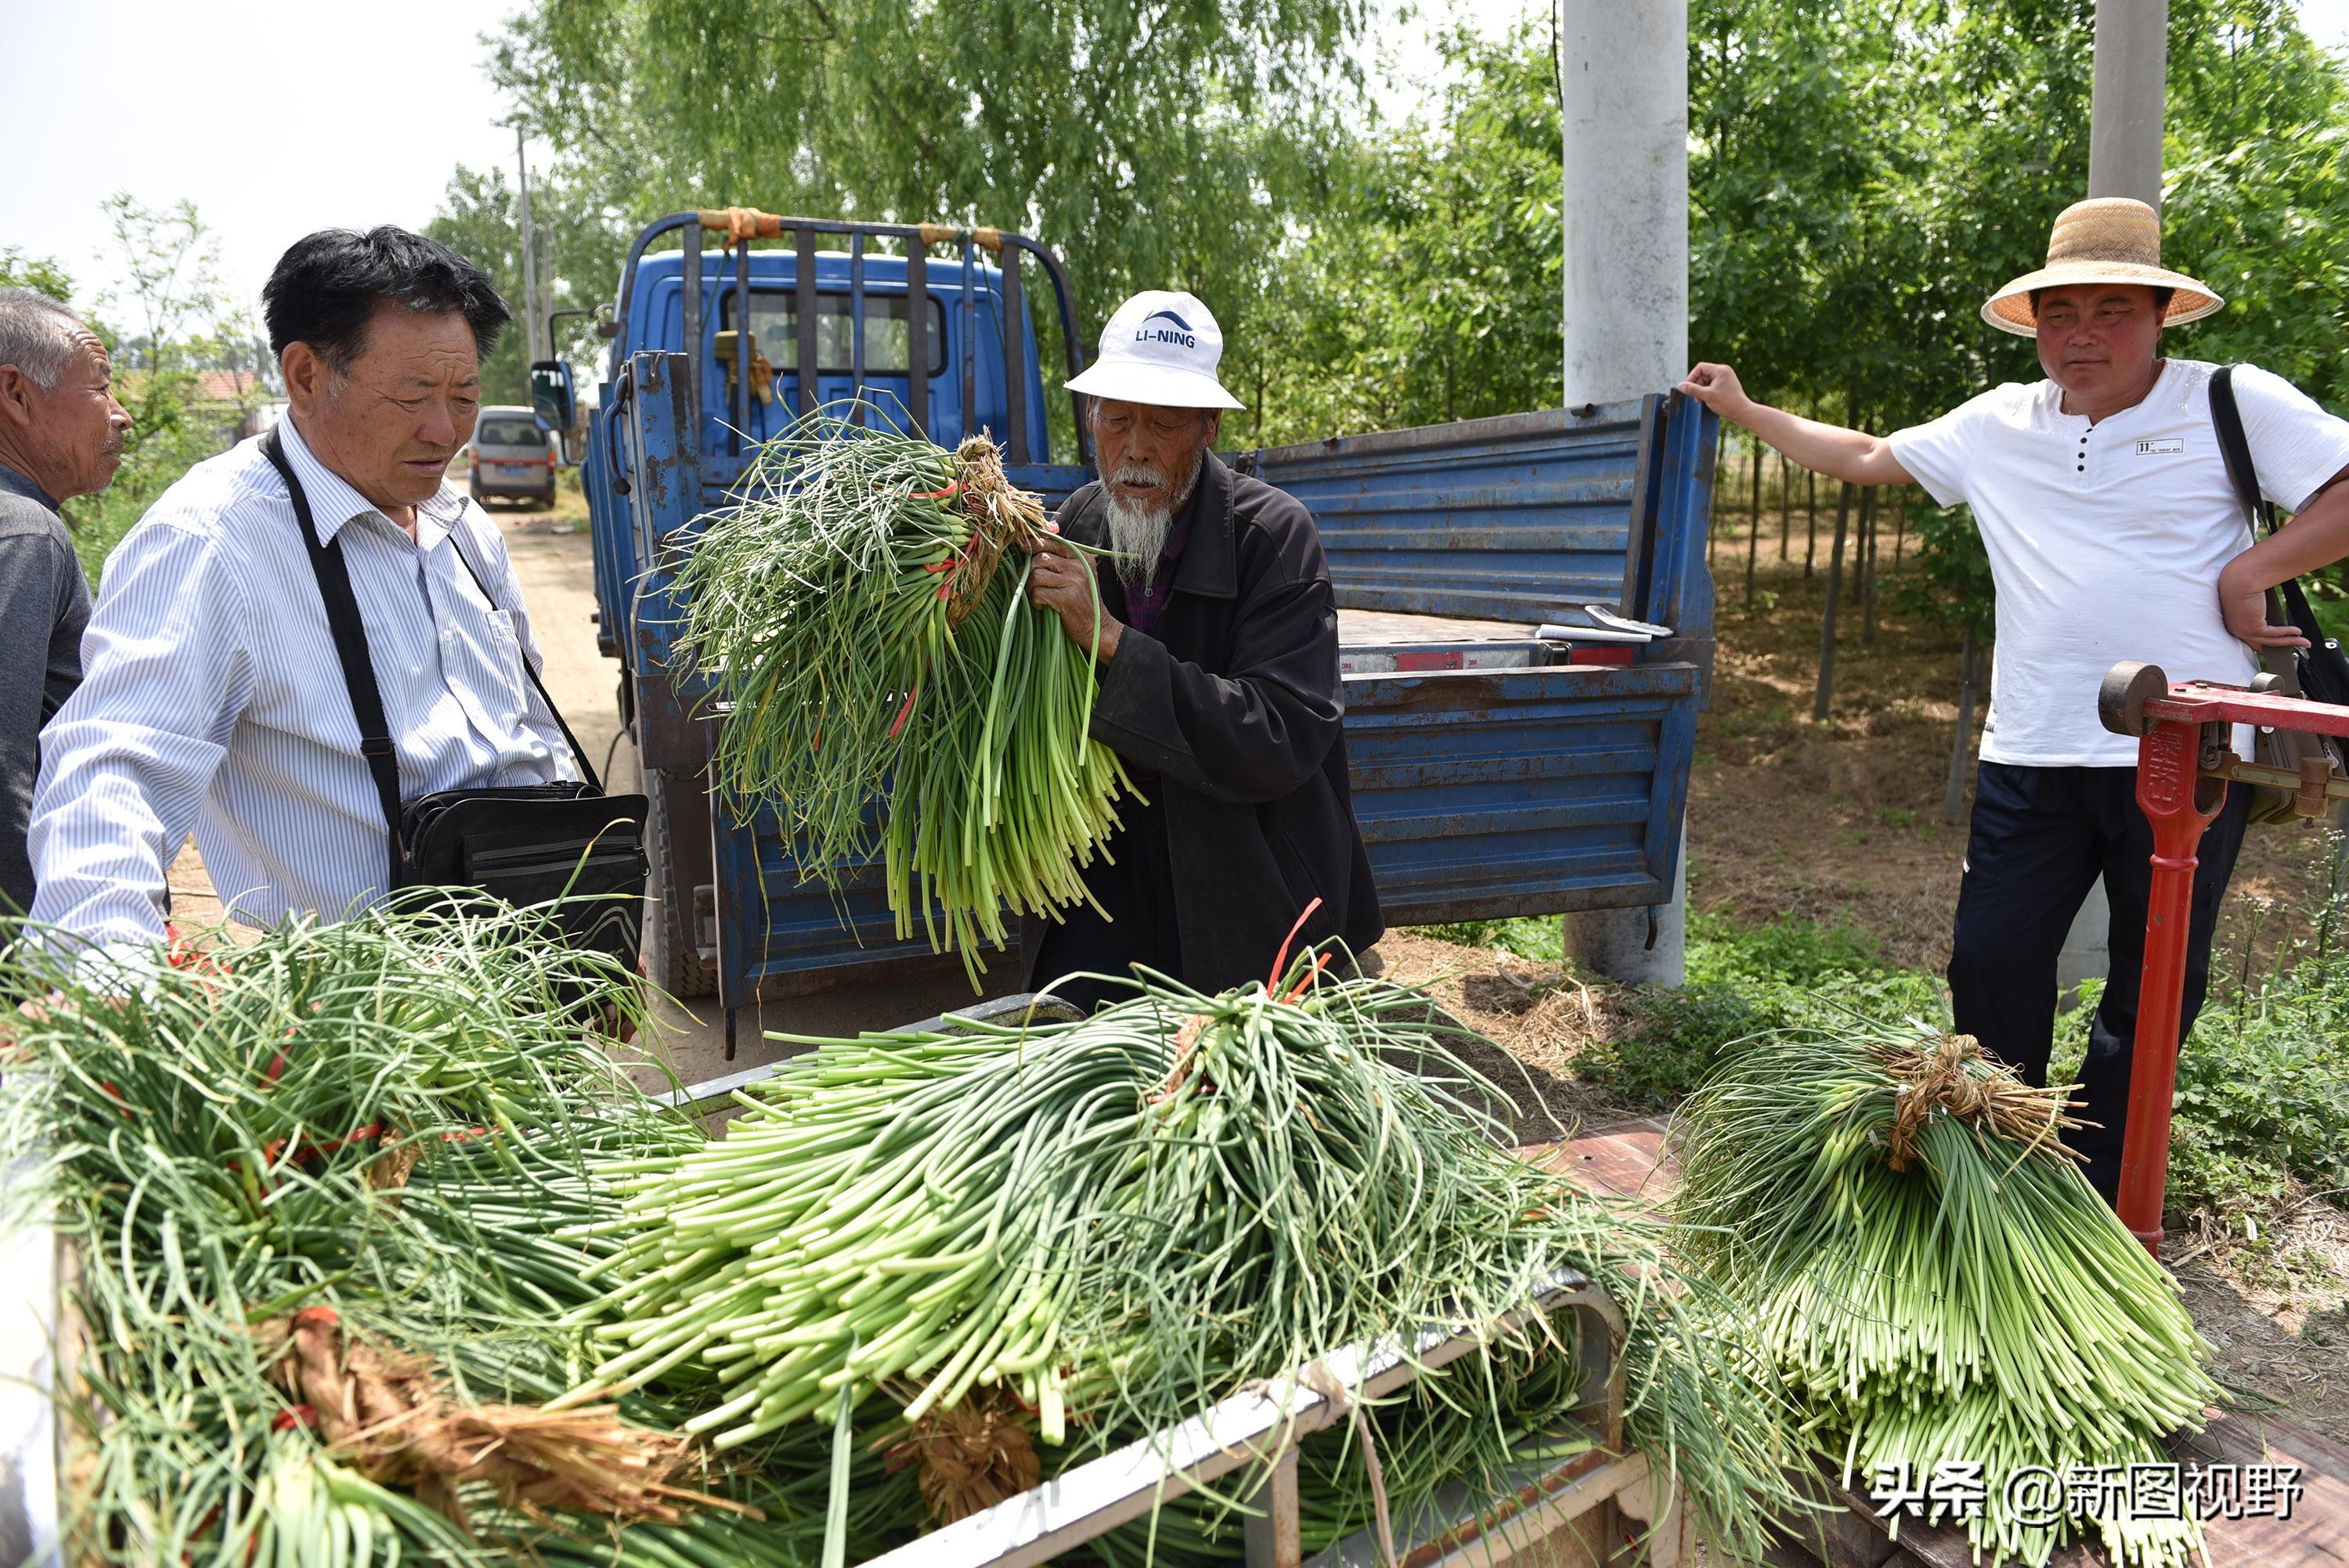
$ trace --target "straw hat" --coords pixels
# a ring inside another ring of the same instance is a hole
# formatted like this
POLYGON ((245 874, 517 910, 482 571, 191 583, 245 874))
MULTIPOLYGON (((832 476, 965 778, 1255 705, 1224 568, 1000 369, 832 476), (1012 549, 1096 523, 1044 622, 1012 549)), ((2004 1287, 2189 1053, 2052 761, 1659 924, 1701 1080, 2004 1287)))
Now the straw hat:
POLYGON ((2173 289, 2163 324, 2172 325, 2206 317, 2220 308, 2224 301, 2207 284, 2161 266, 2159 217, 2148 204, 2127 198, 2096 198, 2075 203, 2059 214, 2053 226, 2044 266, 2013 280, 1985 302, 1982 315, 1990 325, 2018 335, 2035 335, 2035 321, 2030 295, 2033 290, 2082 283, 2133 284, 2173 289))

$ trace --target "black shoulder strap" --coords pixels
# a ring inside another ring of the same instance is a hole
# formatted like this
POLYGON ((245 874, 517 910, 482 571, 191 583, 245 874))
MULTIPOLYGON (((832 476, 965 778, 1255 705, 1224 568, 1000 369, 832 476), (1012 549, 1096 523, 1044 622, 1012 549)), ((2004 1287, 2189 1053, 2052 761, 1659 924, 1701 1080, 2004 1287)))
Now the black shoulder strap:
POLYGON ((2217 368, 2210 380, 2209 394, 2212 416, 2227 470, 2255 535, 2262 523, 2270 533, 2277 527, 2273 509, 2261 495, 2231 382, 2233 364, 2217 368))
MULTIPOLYGON (((2275 511, 2261 493, 2231 382, 2232 364, 2220 367, 2211 377, 2210 392, 2212 414, 2230 480, 2250 519, 2255 540, 2262 522, 2271 535, 2277 528, 2275 511)), ((2309 638, 2313 647, 2322 647, 2327 643, 2298 579, 2290 577, 2267 592, 2271 618, 2291 624, 2309 638)), ((2287 695, 2299 696, 2298 676, 2301 663, 2287 650, 2261 655, 2262 665, 2289 677, 2284 689, 2287 695)))
MULTIPOLYGON (((555 722, 572 752, 584 781, 599 795, 604 791, 599 777, 549 694, 537 670, 532 667, 526 650, 519 650, 524 673, 555 722)), ((464 551, 459 531, 453 528, 450 531, 450 547, 486 602, 495 608, 502 608, 464 551)))
POLYGON ((284 478, 324 605, 361 738, 361 750, 377 789, 387 826, 390 876, 387 891, 404 884, 403 849, 399 839, 402 812, 396 754, 374 673, 364 629, 339 538, 321 545, 306 495, 284 452, 280 432, 274 428, 262 440, 262 451, 284 478))

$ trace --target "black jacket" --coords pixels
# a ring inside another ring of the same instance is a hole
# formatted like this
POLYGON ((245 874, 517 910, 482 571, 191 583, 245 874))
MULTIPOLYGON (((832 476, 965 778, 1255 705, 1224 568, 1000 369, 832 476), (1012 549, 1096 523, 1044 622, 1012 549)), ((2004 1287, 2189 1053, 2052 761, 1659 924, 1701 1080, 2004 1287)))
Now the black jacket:
MULTIPOLYGON (((1266 977, 1292 923, 1316 896, 1322 902, 1299 934, 1299 944, 1339 936, 1359 955, 1384 932, 1364 844, 1350 807, 1337 614, 1326 562, 1311 517, 1299 501, 1258 480, 1235 473, 1211 453, 1205 458, 1190 529, 1170 598, 1152 635, 1126 628, 1115 656, 1102 670, 1091 736, 1160 778, 1143 789, 1164 802, 1185 983, 1210 993, 1266 977)), ((1062 534, 1088 545, 1104 542, 1100 483, 1079 489, 1058 513, 1062 534)), ((1105 604, 1122 608, 1124 598, 1107 562, 1100 566, 1105 604)), ((1035 955, 1044 922, 1030 918, 1026 950, 1035 955)), ((1096 861, 1087 879, 1120 874, 1096 861)))

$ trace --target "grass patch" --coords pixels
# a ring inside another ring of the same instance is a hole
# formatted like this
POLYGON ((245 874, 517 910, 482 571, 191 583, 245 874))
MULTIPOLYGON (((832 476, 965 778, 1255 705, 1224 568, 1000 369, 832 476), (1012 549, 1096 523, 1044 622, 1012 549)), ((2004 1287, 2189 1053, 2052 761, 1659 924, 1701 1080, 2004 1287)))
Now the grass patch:
MULTIPOLYGON (((2262 1214, 2287 1197, 2293 1182, 2337 1200, 2349 1191, 2349 958, 2342 939, 2349 928, 2349 903, 2336 892, 2304 924, 2314 934, 2286 945, 2265 970, 2253 968, 2243 957, 2259 941, 2255 922, 2236 954, 2214 954, 2212 991, 2178 1059, 2167 1198, 2172 1210, 2204 1209, 2234 1221, 2262 1214)), ((2099 986, 2090 986, 2080 1008, 2062 1019, 2051 1075, 2076 1074, 2099 986)))
MULTIPOLYGON (((1575 1062, 1578 1075, 1608 1085, 1625 1096, 1663 1107, 1686 1095, 1715 1069, 1734 1044, 1764 1032, 1803 1026, 1834 1029, 1854 1011, 1876 1017, 1920 1016, 1945 1022, 1947 1008, 1939 978, 1889 965, 1867 932, 1791 918, 1749 926, 1720 914, 1693 913, 1687 928, 1687 985, 1678 991, 1642 989, 1630 993, 1632 1026, 1585 1046, 1575 1062)), ((1459 923, 1419 928, 1423 935, 1537 963, 1562 963, 1562 929, 1557 916, 1459 923)))
POLYGON ((1837 1033, 1856 1013, 1872 1018, 1920 1017, 1946 1024, 1948 1004, 1939 977, 1888 964, 1868 933, 1792 917, 1746 926, 1723 915, 1697 913, 1690 918, 1687 939, 1687 984, 1678 991, 1642 990, 1635 1002, 1633 1026, 1584 1050, 1577 1063, 1581 1073, 1630 1096, 1664 1107, 1693 1090, 1744 1041, 1766 1032, 1805 1027, 1837 1033))
POLYGON ((1562 962, 1563 942, 1561 917, 1553 915, 1452 923, 1414 928, 1419 934, 1468 948, 1496 951, 1534 962, 1562 962))

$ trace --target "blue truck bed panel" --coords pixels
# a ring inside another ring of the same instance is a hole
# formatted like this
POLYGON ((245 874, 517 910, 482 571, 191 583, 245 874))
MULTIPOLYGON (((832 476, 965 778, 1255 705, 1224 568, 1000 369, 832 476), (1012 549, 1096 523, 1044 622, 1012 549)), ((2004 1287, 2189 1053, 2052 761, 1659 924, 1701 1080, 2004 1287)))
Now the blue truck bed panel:
POLYGON ((1693 738, 1696 671, 1687 665, 1620 667, 1531 665, 1520 670, 1348 676, 1346 736, 1355 811, 1362 828, 1388 923, 1396 925, 1657 902, 1669 895, 1678 835, 1660 841, 1652 830, 1661 810, 1678 816, 1678 793, 1693 738))
POLYGON ((1505 621, 1549 621, 1585 603, 1625 604, 1636 599, 1643 452, 1651 446, 1659 410, 1651 401, 1578 411, 1546 411, 1272 449, 1246 455, 1242 465, 1298 498, 1315 514, 1341 605, 1355 608, 1505 621))

